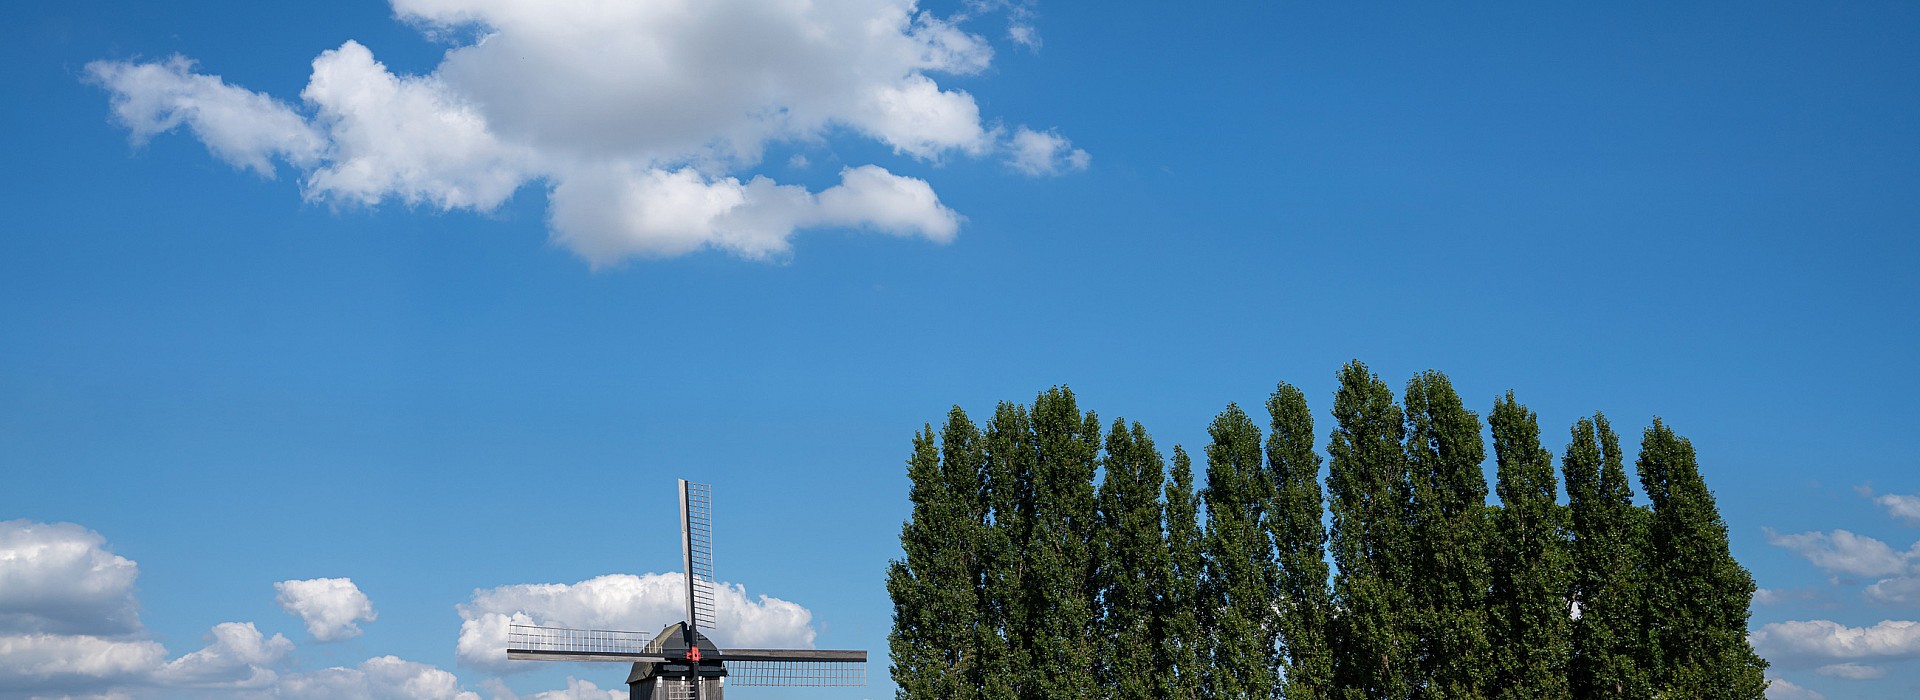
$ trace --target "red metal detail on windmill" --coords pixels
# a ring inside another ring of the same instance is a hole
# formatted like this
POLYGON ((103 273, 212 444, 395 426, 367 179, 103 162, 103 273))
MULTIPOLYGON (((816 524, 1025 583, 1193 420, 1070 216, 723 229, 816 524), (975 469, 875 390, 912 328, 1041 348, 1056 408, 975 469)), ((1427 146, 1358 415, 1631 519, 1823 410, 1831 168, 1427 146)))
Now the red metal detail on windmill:
POLYGON ((701 660, 701 652, 699 647, 696 645, 689 648, 686 658, 688 661, 697 662, 701 660))

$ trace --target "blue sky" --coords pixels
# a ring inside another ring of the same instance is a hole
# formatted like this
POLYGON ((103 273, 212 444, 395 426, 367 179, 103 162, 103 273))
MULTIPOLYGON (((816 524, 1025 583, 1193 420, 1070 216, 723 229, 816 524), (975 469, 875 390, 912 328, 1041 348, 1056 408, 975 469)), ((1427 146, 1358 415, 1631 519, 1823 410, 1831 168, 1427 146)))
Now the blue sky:
POLYGON ((1299 4, 824 2, 820 27, 850 27, 890 10, 908 18, 872 44, 785 53, 794 27, 728 4, 660 44, 672 71, 622 53, 646 26, 587 22, 580 36, 510 13, 515 1, 146 4, 28 0, 5 31, 0 285, 0 511, 16 544, 50 538, 138 565, 103 605, 137 601, 140 623, 84 633, 114 643, 164 645, 164 664, 205 648, 205 668, 70 674, 20 695, 129 689, 156 697, 203 696, 263 668, 287 683, 382 678, 368 660, 391 656, 445 673, 482 698, 564 689, 569 676, 614 689, 625 671, 584 665, 504 674, 455 651, 478 590, 678 570, 673 478, 715 484, 719 578, 805 608, 816 646, 873 650, 869 688, 818 697, 887 697, 885 566, 907 512, 903 463, 914 430, 957 404, 976 414, 1063 383, 1103 416, 1142 421, 1162 445, 1201 446, 1207 421, 1230 401, 1254 408, 1281 379, 1301 386, 1324 423, 1339 365, 1359 357, 1395 386, 1427 367, 1446 371, 1477 411, 1508 389, 1537 412, 1556 451, 1574 419, 1600 409, 1631 439, 1657 414, 1695 442, 1741 559, 1768 593, 1753 611, 1775 649, 1776 698, 1903 698, 1920 691, 1920 638, 1893 624, 1920 616, 1920 590, 1888 594, 1916 574, 1920 521, 1897 518, 1898 496, 1919 493, 1913 451, 1920 213, 1920 9, 1898 3, 1533 8, 1299 4), (378 615, 324 642, 276 597, 276 582, 349 578, 378 615), (265 651, 207 636, 225 622, 250 622, 265 651), (405 100, 361 102, 387 79, 405 100))

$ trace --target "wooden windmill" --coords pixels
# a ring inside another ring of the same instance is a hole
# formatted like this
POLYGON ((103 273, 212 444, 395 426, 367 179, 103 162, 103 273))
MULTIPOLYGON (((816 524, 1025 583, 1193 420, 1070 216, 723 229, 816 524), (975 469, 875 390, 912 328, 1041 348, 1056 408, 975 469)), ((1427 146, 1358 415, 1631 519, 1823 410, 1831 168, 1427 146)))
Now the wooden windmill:
POLYGON ((748 649, 720 650, 700 630, 716 626, 712 544, 712 507, 710 486, 679 480, 679 488, 686 595, 686 617, 649 638, 647 633, 512 625, 509 631, 507 658, 519 660, 622 662, 633 664, 627 681, 631 700, 722 700, 725 686, 864 686, 866 650, 748 649))

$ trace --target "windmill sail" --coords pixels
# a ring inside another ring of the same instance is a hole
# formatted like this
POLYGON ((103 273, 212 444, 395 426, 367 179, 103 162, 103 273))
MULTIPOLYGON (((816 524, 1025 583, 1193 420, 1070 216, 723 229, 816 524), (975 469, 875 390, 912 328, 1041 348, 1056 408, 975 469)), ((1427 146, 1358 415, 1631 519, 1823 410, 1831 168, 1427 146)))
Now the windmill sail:
POLYGON ((715 614, 711 486, 681 479, 679 483, 682 521, 683 547, 683 558, 687 589, 687 621, 691 629, 713 629, 717 623, 715 614))
POLYGON ((507 655, 510 660, 633 662, 662 662, 667 660, 659 639, 645 633, 621 631, 568 628, 513 624, 509 626, 507 655))

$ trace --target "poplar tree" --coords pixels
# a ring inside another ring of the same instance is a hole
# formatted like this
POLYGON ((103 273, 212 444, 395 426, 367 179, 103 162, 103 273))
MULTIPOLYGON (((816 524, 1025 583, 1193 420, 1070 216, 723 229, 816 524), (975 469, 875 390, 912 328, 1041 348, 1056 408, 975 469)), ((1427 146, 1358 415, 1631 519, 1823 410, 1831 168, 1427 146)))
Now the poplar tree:
POLYGON ((1030 636, 1026 656, 1026 698, 1062 700, 1102 696, 1093 673, 1097 656, 1091 542, 1098 516, 1093 483, 1102 431, 1094 413, 1081 414, 1071 390, 1058 387, 1040 393, 1032 407, 1034 508, 1029 535, 1021 552, 1029 562, 1023 586, 1030 636))
POLYGON ((1173 451, 1171 474, 1165 497, 1164 514, 1168 564, 1156 578, 1161 593, 1156 610, 1155 638, 1159 645, 1158 696, 1170 700, 1199 700, 1204 692, 1206 640, 1195 612, 1200 602, 1199 584, 1202 574, 1202 536, 1198 519, 1198 501, 1194 489, 1191 461, 1184 449, 1177 445, 1173 451))
POLYGON ((1232 403, 1209 426, 1210 443, 1207 447, 1207 486, 1203 492, 1206 509, 1204 604, 1213 640, 1211 699, 1271 698, 1277 687, 1273 600, 1278 580, 1272 545, 1264 524, 1266 506, 1271 499, 1271 484, 1263 468, 1261 432, 1245 412, 1232 403))
POLYGON ((1099 591, 1099 684, 1116 700, 1145 700, 1158 697, 1157 677, 1166 670, 1159 666, 1155 623, 1157 583, 1168 567, 1168 547, 1162 532, 1161 492, 1166 468, 1147 431, 1137 422, 1130 426, 1116 419, 1107 435, 1103 482, 1098 494, 1099 513, 1097 582, 1099 591))
POLYGON ((986 524, 984 458, 977 429, 958 406, 951 409, 937 449, 930 425, 915 436, 908 466, 913 517, 903 526, 901 538, 906 559, 890 563, 887 586, 896 610, 889 641, 898 698, 979 698, 982 671, 976 634, 982 623, 978 589, 983 571, 982 535, 986 524))
POLYGON ((1267 402, 1271 423, 1265 451, 1275 494, 1266 521, 1279 567, 1277 634, 1285 656, 1283 666, 1285 700, 1328 700, 1333 690, 1333 652, 1328 634, 1332 608, 1328 583, 1323 498, 1319 473, 1322 461, 1314 449, 1313 421, 1303 393, 1292 385, 1280 383, 1267 402))
POLYGON ((1330 548, 1338 570, 1333 581, 1335 677, 1341 697, 1351 700, 1400 700, 1411 695, 1419 675, 1413 665, 1418 638, 1406 615, 1414 606, 1410 592, 1407 518, 1410 508, 1402 440, 1404 433, 1401 408, 1395 404, 1391 390, 1356 359, 1341 369, 1333 413, 1337 425, 1330 434, 1328 491, 1332 525, 1330 548))
POLYGON ((1009 402, 1000 402, 983 438, 987 462, 987 497, 993 520, 985 535, 986 564, 980 605, 983 624, 979 634, 983 673, 981 698, 1028 698, 1029 660, 1033 625, 1029 622, 1033 612, 1025 593, 1030 585, 1029 560, 1025 552, 1032 533, 1035 507, 1033 475, 1035 457, 1031 418, 1024 406, 1009 402))
POLYGON ((1570 567, 1563 510, 1557 503, 1558 491, 1551 453, 1542 447, 1536 414, 1518 403, 1510 391, 1497 402, 1490 416, 1497 467, 1497 490, 1502 506, 1495 515, 1493 621, 1491 632, 1497 672, 1494 697, 1506 700, 1565 700, 1571 697, 1568 681, 1568 662, 1571 651, 1570 628, 1570 567))
POLYGON ((1563 461, 1571 520, 1572 595, 1580 614, 1573 622, 1569 681, 1572 697, 1582 700, 1599 699, 1641 700, 1653 696, 1647 673, 1650 662, 1641 614, 1644 573, 1645 511, 1634 506, 1619 439, 1602 413, 1576 421, 1563 461))
POLYGON ((1422 697, 1466 700, 1488 698, 1492 685, 1488 606, 1492 575, 1486 546, 1490 533, 1486 507, 1487 485, 1480 466, 1485 457, 1479 416, 1465 408, 1446 375, 1430 369, 1410 379, 1404 398, 1406 409, 1406 463, 1413 496, 1411 525, 1412 587, 1420 635, 1419 663, 1426 684, 1422 697))
POLYGON ((1662 696, 1722 700, 1761 700, 1767 683, 1763 676, 1767 662, 1756 655, 1746 639, 1751 597, 1756 587, 1749 572, 1731 557, 1726 527, 1717 510, 1714 497, 1700 476, 1692 444, 1657 419, 1644 433, 1637 468, 1654 508, 1649 537, 1652 576, 1644 590, 1650 613, 1654 682, 1662 696))
POLYGON ((908 470, 913 515, 902 528, 901 540, 906 560, 890 561, 887 587, 894 606, 893 628, 888 638, 892 663, 890 670, 897 687, 896 697, 903 700, 941 697, 942 693, 957 691, 956 684, 965 682, 963 677, 947 674, 953 660, 947 650, 961 647, 949 637, 939 606, 941 555, 937 520, 947 500, 938 476, 940 458, 930 424, 915 434, 908 470))

